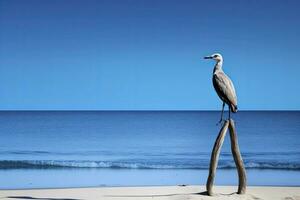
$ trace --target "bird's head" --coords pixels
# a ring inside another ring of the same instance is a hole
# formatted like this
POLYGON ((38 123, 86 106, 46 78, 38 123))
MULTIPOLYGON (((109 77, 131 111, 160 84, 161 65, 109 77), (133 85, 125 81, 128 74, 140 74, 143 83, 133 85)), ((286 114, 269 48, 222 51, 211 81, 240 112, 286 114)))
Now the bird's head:
POLYGON ((204 59, 212 59, 218 62, 223 61, 222 55, 218 53, 214 53, 216 54, 212 54, 211 56, 205 56, 204 59))

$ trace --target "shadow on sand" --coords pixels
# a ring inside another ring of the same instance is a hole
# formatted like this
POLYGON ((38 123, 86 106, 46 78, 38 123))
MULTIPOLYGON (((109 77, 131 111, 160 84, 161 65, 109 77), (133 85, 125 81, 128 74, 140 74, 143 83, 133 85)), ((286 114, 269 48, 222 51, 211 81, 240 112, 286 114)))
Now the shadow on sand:
MULTIPOLYGON (((115 197, 122 198, 122 197, 126 198, 130 197, 134 198, 134 197, 138 198, 155 197, 169 197, 174 196, 189 195, 193 195, 208 196, 207 190, 203 192, 193 193, 180 193, 162 194, 156 194, 150 195, 152 194, 146 195, 106 195, 103 197, 115 197)), ((22 196, 8 196, 5 198, 15 199, 19 199, 36 200, 82 200, 82 199, 64 198, 44 198, 40 197, 22 196)), ((230 196, 237 193, 231 193, 229 194, 220 194, 218 195, 230 196)))
MULTIPOLYGON (((207 196, 207 197, 209 196, 207 191, 203 191, 205 192, 191 193, 175 193, 171 194, 151 195, 105 195, 105 197, 133 197, 131 198, 136 197, 142 197, 140 198, 147 197, 168 197, 175 196, 188 195, 192 195, 207 196)), ((222 194, 218 193, 218 195, 225 196, 230 196, 238 193, 234 192, 232 193, 226 194, 222 194)))
POLYGON ((35 200, 81 200, 81 199, 65 198, 41 198, 37 197, 25 196, 8 196, 5 198, 16 199, 20 199, 35 200))
POLYGON ((105 195, 105 197, 167 197, 181 195, 201 195, 206 196, 209 194, 206 191, 205 192, 193 193, 179 193, 169 194, 153 195, 105 195))

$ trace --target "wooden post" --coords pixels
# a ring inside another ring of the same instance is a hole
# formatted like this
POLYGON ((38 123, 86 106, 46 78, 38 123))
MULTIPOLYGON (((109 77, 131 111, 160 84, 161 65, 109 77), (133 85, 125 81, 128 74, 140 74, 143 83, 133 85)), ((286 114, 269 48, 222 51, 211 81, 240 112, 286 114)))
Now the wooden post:
POLYGON ((243 162, 240 152, 238 142, 237 136, 235 128, 234 120, 230 119, 229 127, 231 143, 231 149, 234 159, 237 168, 239 180, 238 192, 236 193, 241 194, 245 194, 246 190, 246 173, 243 162))
POLYGON ((246 192, 246 173, 241 155, 239 149, 237 136, 235 128, 234 120, 230 119, 231 120, 226 120, 220 131, 218 136, 216 140, 212 151, 210 163, 209 173, 206 185, 207 193, 210 196, 214 195, 212 189, 215 175, 219 157, 220 151, 227 131, 229 126, 231 145, 231 149, 235 163, 237 168, 238 174, 239 179, 238 194, 245 194, 246 192))
POLYGON ((218 165, 218 161, 221 148, 224 141, 225 136, 228 129, 229 123, 229 122, 230 121, 226 120, 220 131, 218 136, 216 140, 212 151, 210 163, 209 173, 206 185, 207 192, 209 196, 212 196, 213 194, 212 189, 215 175, 217 166, 218 165))

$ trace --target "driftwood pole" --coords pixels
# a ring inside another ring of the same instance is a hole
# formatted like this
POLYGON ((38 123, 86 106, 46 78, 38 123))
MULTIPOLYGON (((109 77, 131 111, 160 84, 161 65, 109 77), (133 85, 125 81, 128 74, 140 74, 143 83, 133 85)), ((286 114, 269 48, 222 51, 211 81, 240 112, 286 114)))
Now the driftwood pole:
POLYGON ((208 195, 211 196, 213 195, 212 189, 215 175, 219 157, 220 152, 227 130, 228 130, 229 122, 230 121, 226 120, 220 131, 218 136, 216 140, 212 151, 211 156, 210 164, 209 173, 206 185, 208 195))
POLYGON ((237 136, 235 129, 234 121, 231 118, 230 120, 226 120, 222 127, 216 140, 211 154, 209 173, 206 185, 207 193, 210 196, 214 195, 212 189, 215 175, 219 157, 220 151, 227 131, 229 126, 230 133, 231 145, 231 149, 237 169, 238 173, 239 181, 238 194, 245 194, 246 190, 246 173, 241 155, 239 149, 238 143, 237 136))
POLYGON ((230 121, 229 126, 231 145, 231 149, 235 163, 237 168, 239 180, 238 194, 245 194, 246 190, 246 172, 244 166, 244 165, 240 152, 239 148, 237 135, 236 133, 234 121, 231 118, 230 121))

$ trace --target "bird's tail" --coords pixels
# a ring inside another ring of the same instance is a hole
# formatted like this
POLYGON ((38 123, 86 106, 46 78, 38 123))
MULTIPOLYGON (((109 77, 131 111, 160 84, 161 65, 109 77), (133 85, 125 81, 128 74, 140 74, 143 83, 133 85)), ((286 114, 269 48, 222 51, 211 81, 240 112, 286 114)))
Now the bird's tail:
POLYGON ((237 105, 230 104, 232 105, 229 107, 231 107, 231 111, 235 113, 236 113, 238 109, 237 105))

